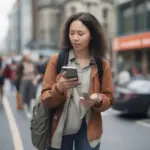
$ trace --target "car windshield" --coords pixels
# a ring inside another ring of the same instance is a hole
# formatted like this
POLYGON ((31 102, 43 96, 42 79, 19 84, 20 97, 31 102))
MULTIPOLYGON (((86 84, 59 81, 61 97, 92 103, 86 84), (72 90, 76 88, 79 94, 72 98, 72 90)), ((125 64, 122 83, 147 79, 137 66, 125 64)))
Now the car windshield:
POLYGON ((146 92, 150 93, 150 81, 144 80, 137 80, 129 82, 126 86, 127 88, 138 92, 145 93, 145 92, 148 93, 146 92))

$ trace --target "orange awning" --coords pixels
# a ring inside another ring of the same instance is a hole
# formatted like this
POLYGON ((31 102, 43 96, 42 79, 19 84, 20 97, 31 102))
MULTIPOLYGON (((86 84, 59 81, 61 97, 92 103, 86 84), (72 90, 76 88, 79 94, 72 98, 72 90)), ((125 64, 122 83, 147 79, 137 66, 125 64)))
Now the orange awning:
POLYGON ((150 32, 145 32, 143 33, 137 34, 121 37, 117 37, 113 40, 112 47, 113 51, 118 51, 129 50, 133 50, 145 48, 150 48, 150 32))

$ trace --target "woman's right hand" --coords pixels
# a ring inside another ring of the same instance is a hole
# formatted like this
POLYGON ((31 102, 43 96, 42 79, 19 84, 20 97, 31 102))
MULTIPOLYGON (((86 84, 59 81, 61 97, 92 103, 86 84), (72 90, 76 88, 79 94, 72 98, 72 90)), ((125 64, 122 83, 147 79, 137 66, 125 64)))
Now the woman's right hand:
POLYGON ((57 86, 58 90, 62 93, 66 90, 73 88, 79 85, 80 83, 78 80, 78 78, 74 78, 66 79, 65 76, 67 72, 63 72, 58 82, 57 81, 57 86))

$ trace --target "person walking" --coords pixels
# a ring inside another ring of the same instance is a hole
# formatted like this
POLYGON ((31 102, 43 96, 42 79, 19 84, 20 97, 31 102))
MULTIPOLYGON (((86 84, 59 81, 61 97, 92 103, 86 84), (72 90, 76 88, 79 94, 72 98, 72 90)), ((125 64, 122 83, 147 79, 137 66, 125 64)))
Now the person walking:
POLYGON ((3 92, 4 85, 4 78, 5 80, 4 72, 3 63, 3 59, 1 55, 0 58, 0 105, 2 102, 4 91, 3 92))
POLYGON ((31 106, 31 100, 33 99, 34 93, 34 88, 33 81, 36 75, 36 69, 35 65, 32 61, 30 57, 30 53, 28 54, 29 53, 25 54, 22 62, 20 65, 20 69, 19 70, 21 71, 19 71, 21 75, 20 78, 21 78, 20 89, 21 94, 23 102, 24 102, 24 110, 27 117, 27 118, 31 119, 32 115, 31 114, 32 109, 31 106))
POLYGON ((52 118, 51 127, 51 146, 46 150, 73 150, 73 144, 75 150, 99 150, 102 133, 102 121, 101 112, 103 112, 110 108, 113 102, 113 87, 112 76, 110 66, 108 62, 104 59, 104 55, 106 51, 107 45, 102 28, 102 27, 96 18, 92 14, 88 13, 78 13, 71 16, 67 21, 64 28, 64 33, 62 39, 62 51, 68 51, 69 55, 68 58, 68 62, 67 66, 77 68, 78 77, 72 78, 66 78, 67 72, 65 71, 57 74, 56 68, 59 54, 54 54, 49 61, 47 67, 44 77, 42 85, 41 100, 44 106, 55 110, 52 118), (97 59, 102 60, 102 64, 103 74, 102 79, 103 80, 99 81, 98 68, 96 61, 97 59))

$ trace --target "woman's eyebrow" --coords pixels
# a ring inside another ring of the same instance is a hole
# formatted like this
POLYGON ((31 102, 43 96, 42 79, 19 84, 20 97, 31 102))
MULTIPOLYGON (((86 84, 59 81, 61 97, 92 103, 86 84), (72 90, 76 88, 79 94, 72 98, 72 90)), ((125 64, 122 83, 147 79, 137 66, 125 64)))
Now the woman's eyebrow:
POLYGON ((71 29, 70 32, 74 32, 75 31, 84 33, 83 32, 85 31, 78 29, 80 30, 75 30, 71 29))

